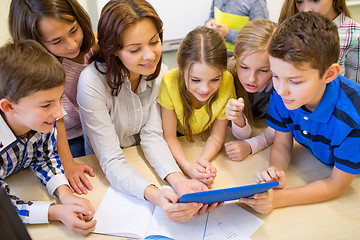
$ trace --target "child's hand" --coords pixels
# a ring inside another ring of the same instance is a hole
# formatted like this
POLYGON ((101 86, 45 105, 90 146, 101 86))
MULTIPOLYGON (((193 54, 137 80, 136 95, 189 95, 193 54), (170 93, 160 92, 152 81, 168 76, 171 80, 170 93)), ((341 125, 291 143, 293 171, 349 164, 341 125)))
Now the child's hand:
POLYGON ((83 194, 87 194, 87 190, 85 189, 91 190, 93 189, 91 184, 84 173, 87 172, 93 177, 95 176, 93 168, 85 164, 79 164, 73 161, 71 161, 71 162, 63 164, 65 172, 65 175, 69 182, 71 186, 73 191, 80 195, 83 194))
POLYGON ((267 214, 271 212, 274 208, 275 197, 274 196, 274 191, 275 190, 271 189, 263 193, 255 194, 254 196, 247 198, 240 198, 239 201, 240 203, 244 203, 252 208, 256 211, 262 214, 267 214))
POLYGON ((241 161, 246 158, 250 153, 251 155, 251 148, 248 142, 244 141, 233 141, 224 144, 226 153, 232 161, 241 161))
POLYGON ((80 234, 84 236, 94 230, 96 224, 96 220, 89 221, 85 220, 88 213, 84 207, 77 205, 67 205, 59 204, 57 205, 51 205, 49 208, 49 220, 54 220, 61 221, 67 228, 76 233, 80 234))
POLYGON ((167 218, 175 222, 184 222, 190 220, 193 216, 197 214, 200 209, 203 205, 202 203, 177 203, 179 198, 179 196, 172 192, 170 189, 165 188, 160 190, 160 195, 159 193, 157 201, 158 205, 162 208, 167 218))
POLYGON ((212 177, 206 179, 204 180, 203 178, 203 181, 200 178, 199 180, 205 183, 208 187, 209 186, 211 185, 213 181, 216 176, 217 169, 208 161, 200 158, 197 161, 197 163, 204 167, 206 172, 212 174, 212 177))
POLYGON ((74 205, 81 206, 87 213, 84 217, 85 220, 90 220, 93 216, 95 212, 95 210, 92 206, 89 200, 87 199, 76 196, 72 193, 67 185, 60 185, 56 190, 56 194, 59 198, 60 202, 65 205, 74 205))
POLYGON ((206 166, 204 166, 199 163, 190 163, 186 169, 184 169, 186 173, 190 178, 199 180, 200 181, 208 186, 212 183, 216 175, 216 169, 210 168, 212 169, 207 169, 206 166), (215 171, 214 173, 214 169, 215 169, 215 171))
POLYGON ((256 183, 266 182, 275 181, 279 181, 279 185, 276 187, 274 188, 282 188, 285 186, 286 182, 286 176, 284 171, 283 170, 279 170, 275 167, 271 166, 266 169, 265 170, 256 172, 254 179, 256 183))
POLYGON ((238 100, 234 99, 230 99, 227 104, 226 107, 226 118, 229 120, 233 121, 236 125, 240 127, 244 127, 246 123, 243 115, 243 111, 245 106, 243 98, 239 98, 238 100))

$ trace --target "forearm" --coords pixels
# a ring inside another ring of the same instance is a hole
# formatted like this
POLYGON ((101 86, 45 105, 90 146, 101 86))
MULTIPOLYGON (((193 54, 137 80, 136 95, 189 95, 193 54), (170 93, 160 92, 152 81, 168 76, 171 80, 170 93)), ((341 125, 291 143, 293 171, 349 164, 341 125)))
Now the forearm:
POLYGON ((286 171, 291 159, 291 155, 293 144, 293 138, 291 134, 292 133, 285 133, 276 131, 275 134, 274 142, 271 150, 270 157, 270 166, 276 167, 277 169, 281 170, 286 171))
POLYGON ((251 150, 251 154, 254 154, 263 149, 267 147, 273 142, 274 138, 275 130, 269 127, 267 127, 267 128, 257 135, 256 136, 249 139, 245 139, 244 141, 246 141, 250 146, 251 150))
POLYGON ((224 143, 224 139, 217 139, 211 135, 210 135, 206 142, 206 143, 200 155, 199 159, 203 159, 209 161, 211 161, 214 156, 220 151, 224 143))
POLYGON ((145 190, 144 193, 144 199, 145 199, 159 206, 160 204, 160 202, 158 202, 158 197, 160 193, 160 189, 153 185, 148 185, 145 190))
POLYGON ((348 188, 351 182, 351 181, 344 185, 340 184, 334 179, 329 177, 324 179, 319 180, 300 187, 286 189, 276 190, 274 192, 275 196, 274 208, 284 207, 289 206, 307 204, 315 203, 325 201, 330 199, 335 198, 343 194, 348 188))
POLYGON ((166 142, 167 142, 171 152, 178 165, 179 165, 182 170, 185 170, 191 164, 187 158, 185 153, 179 141, 176 136, 170 136, 165 138, 166 142))
POLYGON ((59 155, 61 161, 65 168, 66 168, 67 164, 75 162, 74 161, 74 160, 70 150, 67 138, 66 133, 65 127, 63 119, 59 119, 56 123, 57 133, 57 140, 56 144, 57 148, 57 152, 59 155))

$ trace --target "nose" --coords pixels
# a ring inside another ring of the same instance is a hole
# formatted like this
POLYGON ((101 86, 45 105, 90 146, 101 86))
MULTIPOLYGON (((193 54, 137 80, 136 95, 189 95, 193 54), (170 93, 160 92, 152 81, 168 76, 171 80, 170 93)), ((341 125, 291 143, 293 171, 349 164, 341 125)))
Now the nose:
POLYGON ((200 85, 200 92, 203 93, 208 93, 209 89, 208 83, 204 82, 200 85))
POLYGON ((279 81, 279 83, 277 85, 276 89, 277 93, 281 96, 285 96, 289 95, 289 91, 287 85, 288 84, 283 81, 279 81))
POLYGON ((150 60, 154 59, 155 54, 153 50, 149 47, 145 46, 147 47, 144 47, 143 52, 143 58, 147 60, 149 59, 150 60))
POLYGON ((75 39, 73 38, 67 38, 66 41, 66 48, 69 50, 73 50, 74 52, 77 48, 77 44, 78 45, 75 39))
POLYGON ((55 108, 54 106, 54 110, 53 114, 56 119, 64 117, 63 116, 62 105, 60 99, 56 104, 55 108))
POLYGON ((250 71, 249 76, 248 82, 249 81, 251 83, 255 83, 256 82, 256 78, 255 73, 254 71, 250 71))
POLYGON ((310 3, 304 2, 303 12, 304 10, 304 12, 313 11, 312 9, 312 5, 310 3))

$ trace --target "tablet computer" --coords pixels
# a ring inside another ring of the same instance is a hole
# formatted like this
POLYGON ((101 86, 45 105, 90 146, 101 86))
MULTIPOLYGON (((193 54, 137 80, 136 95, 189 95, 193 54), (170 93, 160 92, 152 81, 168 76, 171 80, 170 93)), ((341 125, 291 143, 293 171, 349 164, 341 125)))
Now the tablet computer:
POLYGON ((205 192, 200 192, 185 194, 180 197, 178 202, 182 203, 195 202, 200 202, 206 204, 210 204, 216 202, 221 202, 235 200, 240 198, 244 198, 252 196, 255 194, 264 192, 270 189, 279 185, 279 181, 275 181, 271 182, 263 183, 230 188, 223 189, 204 191, 205 192))

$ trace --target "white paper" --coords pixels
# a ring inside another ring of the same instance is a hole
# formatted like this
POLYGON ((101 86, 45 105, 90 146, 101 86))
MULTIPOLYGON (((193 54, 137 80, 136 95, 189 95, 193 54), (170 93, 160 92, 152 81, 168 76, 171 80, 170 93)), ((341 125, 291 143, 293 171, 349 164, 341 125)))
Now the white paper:
POLYGON ((163 237, 175 239, 189 239, 191 233, 191 239, 199 239, 213 240, 218 239, 241 240, 249 240, 251 235, 262 225, 263 221, 235 204, 230 202, 221 207, 214 210, 210 213, 194 216, 191 220, 181 223, 170 221, 165 215, 161 208, 148 201, 117 191, 110 186, 93 218, 98 221, 93 232, 103 234, 144 239, 148 236, 152 236, 147 239, 167 239, 163 237))

